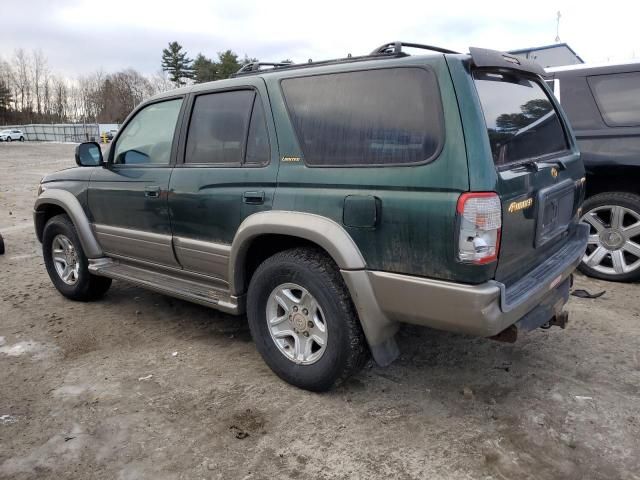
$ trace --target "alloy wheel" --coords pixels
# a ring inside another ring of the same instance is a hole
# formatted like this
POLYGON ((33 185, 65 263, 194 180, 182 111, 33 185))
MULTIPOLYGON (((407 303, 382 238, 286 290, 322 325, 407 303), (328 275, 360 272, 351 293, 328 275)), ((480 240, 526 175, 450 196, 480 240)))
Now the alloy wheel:
POLYGON ((52 252, 52 257, 56 271, 61 280, 68 285, 74 285, 78 282, 80 265, 78 258, 78 253, 70 239, 63 234, 59 234, 54 237, 51 248, 52 252))
POLYGON ((587 266, 601 273, 611 275, 620 275, 633 272, 640 268, 640 213, 619 205, 605 205, 591 209, 583 215, 581 221, 590 226, 590 232, 587 249, 582 261, 587 266))
POLYGON ((281 353, 287 358, 296 364, 309 365, 318 361, 325 352, 328 338, 327 325, 324 314, 316 299, 303 287, 294 283, 285 283, 276 287, 269 296, 266 307, 266 318, 271 337, 281 353))

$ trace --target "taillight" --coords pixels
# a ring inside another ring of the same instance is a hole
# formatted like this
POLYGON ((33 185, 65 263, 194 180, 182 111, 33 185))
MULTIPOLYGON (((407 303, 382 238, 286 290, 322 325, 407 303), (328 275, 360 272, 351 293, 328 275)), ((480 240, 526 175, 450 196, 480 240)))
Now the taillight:
POLYGON ((470 192, 461 195, 457 203, 457 209, 459 229, 458 236, 458 257, 460 261, 478 264, 485 264, 497 260, 499 248, 501 229, 501 204, 498 195, 493 192, 470 192))

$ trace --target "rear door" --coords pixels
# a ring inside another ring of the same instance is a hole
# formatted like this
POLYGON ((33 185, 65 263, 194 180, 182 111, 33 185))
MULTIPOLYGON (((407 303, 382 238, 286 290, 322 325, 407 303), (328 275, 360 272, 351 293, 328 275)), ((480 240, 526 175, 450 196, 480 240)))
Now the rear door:
POLYGON ((569 236, 570 224, 575 223, 582 193, 581 182, 584 172, 578 153, 574 149, 571 135, 554 99, 539 77, 522 72, 509 73, 488 69, 477 69, 472 73, 483 111, 493 159, 498 175, 497 191, 501 198, 503 215, 500 251, 496 279, 507 283, 520 277, 560 248, 569 236))
POLYGON ((250 77, 236 80, 236 86, 217 90, 205 90, 195 91, 189 103, 183 135, 180 144, 179 161, 171 177, 169 203, 175 253, 180 264, 185 270, 219 279, 223 283, 227 281, 227 268, 232 240, 242 220, 253 213, 271 209, 278 168, 278 154, 273 121, 264 82, 261 78, 250 77))

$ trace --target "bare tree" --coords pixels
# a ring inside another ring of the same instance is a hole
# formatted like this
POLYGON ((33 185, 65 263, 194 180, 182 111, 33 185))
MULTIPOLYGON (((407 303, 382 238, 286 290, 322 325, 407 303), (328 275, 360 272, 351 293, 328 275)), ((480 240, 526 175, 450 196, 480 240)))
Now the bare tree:
POLYGON ((169 78, 166 72, 161 70, 151 76, 149 80, 151 85, 152 93, 153 95, 167 91, 173 89, 174 85, 169 78))
POLYGON ((42 115, 43 108, 43 92, 44 88, 43 81, 46 75, 48 69, 47 64, 47 60, 40 48, 32 52, 31 71, 32 88, 35 95, 36 107, 36 111, 39 117, 42 115))
POLYGON ((29 113, 32 111, 31 98, 31 84, 29 62, 29 58, 25 51, 20 48, 15 51, 14 56, 14 74, 13 79, 17 92, 17 96, 19 99, 20 111, 24 113, 29 113))

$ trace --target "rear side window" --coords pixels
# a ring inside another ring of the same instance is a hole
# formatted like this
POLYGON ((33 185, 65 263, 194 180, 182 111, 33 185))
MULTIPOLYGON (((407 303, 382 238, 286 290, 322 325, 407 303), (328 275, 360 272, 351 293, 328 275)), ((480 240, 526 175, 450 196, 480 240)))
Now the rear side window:
POLYGON ((420 68, 391 68, 285 79, 281 83, 284 96, 306 163, 313 166, 345 166, 394 165, 411 164, 430 160, 437 154, 443 138, 441 102, 435 76, 431 71, 420 68))
POLYGON ((251 90, 240 90, 201 95, 196 97, 191 118, 187 140, 185 162, 204 164, 241 164, 244 154, 244 147, 255 93, 251 90))
POLYGON ((536 81, 517 75, 477 71, 473 74, 483 111, 494 161, 497 166, 503 166, 550 155, 567 150, 568 146, 564 130, 552 103, 540 84, 536 81))
POLYGON ((629 73, 624 73, 589 77, 588 81, 595 97, 605 123, 610 126, 636 126, 640 125, 640 72, 633 72, 629 73))

